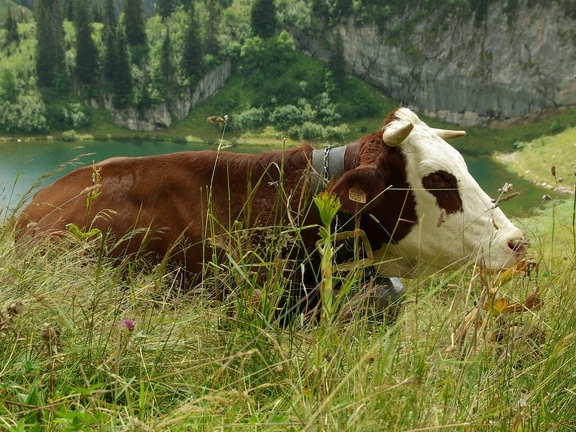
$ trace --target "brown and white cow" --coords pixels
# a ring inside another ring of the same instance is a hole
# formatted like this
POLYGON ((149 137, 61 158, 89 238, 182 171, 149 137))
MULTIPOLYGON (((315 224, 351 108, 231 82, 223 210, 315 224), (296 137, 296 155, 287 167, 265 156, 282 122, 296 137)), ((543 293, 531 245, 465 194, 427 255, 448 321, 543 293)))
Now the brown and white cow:
MULTIPOLYGON (((91 167, 77 169, 38 192, 21 214, 18 222, 19 238, 62 232, 70 222, 85 230, 96 228, 116 239, 131 231, 142 230, 123 245, 123 253, 141 252, 142 240, 146 235, 145 250, 158 258, 172 253, 190 272, 199 273, 207 254, 206 238, 211 236, 207 215, 209 211, 223 231, 240 220, 243 227, 265 227, 285 222, 288 218, 305 226, 316 226, 318 219, 316 212, 303 210, 311 204, 320 170, 334 178, 327 187, 341 199, 341 219, 351 219, 354 213, 367 236, 375 255, 377 272, 383 276, 413 277, 421 274, 457 268, 469 262, 481 263, 489 271, 512 267, 524 257, 526 250, 523 233, 511 223, 471 176, 461 155, 443 139, 464 135, 464 132, 440 130, 429 127, 407 108, 400 108, 389 115, 382 129, 346 146, 329 151, 314 150, 309 144, 283 151, 275 151, 254 155, 211 151, 185 152, 138 158, 111 158, 91 167), (87 207, 87 195, 94 192, 98 194, 87 207), (186 246, 171 249, 177 242, 186 246)), ((307 229, 303 248, 314 249, 318 229, 307 229)))

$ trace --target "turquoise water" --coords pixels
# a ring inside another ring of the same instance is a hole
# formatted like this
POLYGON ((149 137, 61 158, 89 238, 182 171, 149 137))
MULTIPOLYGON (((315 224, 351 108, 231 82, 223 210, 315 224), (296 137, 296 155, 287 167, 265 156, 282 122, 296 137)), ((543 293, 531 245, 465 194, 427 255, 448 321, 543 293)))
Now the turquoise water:
MULTIPOLYGON (((114 156, 141 156, 191 150, 217 149, 215 145, 147 141, 84 141, 72 143, 60 142, 0 142, 0 210, 16 208, 21 200, 30 198, 29 189, 44 175, 54 173, 41 181, 40 185, 46 185, 78 166, 90 164, 114 156)), ((486 192, 494 198, 498 195, 498 189, 506 183, 513 183, 515 192, 520 192, 521 196, 500 205, 506 213, 518 216, 541 203, 542 196, 548 192, 516 177, 491 158, 483 155, 464 154, 469 170, 486 192)), ((254 153, 268 149, 267 147, 249 146, 234 146, 233 151, 254 153)))

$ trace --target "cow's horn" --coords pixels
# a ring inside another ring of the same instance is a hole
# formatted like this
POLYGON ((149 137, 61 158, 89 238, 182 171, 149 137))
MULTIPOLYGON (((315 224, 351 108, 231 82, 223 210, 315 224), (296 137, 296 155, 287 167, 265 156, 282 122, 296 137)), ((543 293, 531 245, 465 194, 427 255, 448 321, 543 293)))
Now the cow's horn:
POLYGON ((414 127, 414 123, 410 123, 398 128, 385 128, 383 135, 383 139, 384 143, 388 146, 395 147, 401 144, 408 136, 414 127))
POLYGON ((466 135, 465 131, 452 130, 438 129, 433 128, 433 131, 441 138, 445 140, 449 140, 449 139, 461 137, 466 135))

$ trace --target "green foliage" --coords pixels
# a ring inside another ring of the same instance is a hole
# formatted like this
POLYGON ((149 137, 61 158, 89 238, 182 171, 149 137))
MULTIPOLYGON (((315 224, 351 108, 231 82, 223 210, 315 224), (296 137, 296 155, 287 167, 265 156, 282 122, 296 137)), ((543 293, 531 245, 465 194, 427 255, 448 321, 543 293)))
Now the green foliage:
POLYGON ((115 28, 109 25, 105 25, 103 32, 104 46, 102 64, 102 77, 108 91, 111 88, 114 82, 118 61, 118 49, 117 38, 115 28))
POLYGON ((166 32, 162 47, 160 58, 160 82, 164 88, 164 92, 169 98, 173 95, 175 72, 175 67, 172 54, 172 48, 169 30, 166 30, 166 32))
MULTIPOLYGON (((227 258, 206 264, 214 271, 190 291, 180 292, 178 270, 161 266, 151 269, 138 259, 126 260, 124 268, 114 268, 103 254, 98 232, 94 241, 83 241, 88 233, 72 228, 61 241, 14 245, 13 222, 0 224, 0 307, 0 357, 2 361, 0 417, 9 430, 259 430, 268 431, 293 430, 360 431, 399 430, 494 430, 511 431, 568 430, 576 423, 574 366, 576 324, 574 286, 574 202, 567 199, 542 208, 537 216, 517 221, 532 239, 532 253, 540 263, 540 271, 530 277, 519 277, 498 289, 501 297, 522 303, 538 285, 541 307, 494 318, 480 309, 477 326, 473 326, 460 347, 452 345, 451 336, 474 305, 482 300, 480 284, 474 270, 404 280, 408 299, 398 320, 393 326, 374 321, 362 309, 361 299, 349 295, 320 324, 297 320, 291 327, 282 327, 273 319, 292 274, 280 252, 300 242, 301 227, 271 227, 270 237, 256 248, 249 244, 254 231, 240 227, 220 232, 227 258), (215 286, 223 290, 222 301, 214 300, 215 286)), ((360 277, 352 272, 343 281, 360 290, 360 277)), ((339 300, 333 284, 332 299, 339 300)))
POLYGON ((343 43, 341 34, 338 32, 335 37, 334 46, 329 61, 329 65, 335 84, 339 87, 343 87, 345 84, 346 75, 343 43))
POLYGON ((117 24, 117 21, 114 6, 113 0, 105 0, 104 17, 104 18, 103 22, 108 29, 111 30, 115 28, 117 24))
POLYGON ((78 135, 76 131, 72 130, 68 130, 63 132, 62 131, 61 137, 63 141, 67 141, 72 142, 76 141, 78 139, 78 135))
POLYGON ((45 115, 48 120, 48 127, 55 130, 63 130, 71 128, 78 129, 87 128, 90 124, 90 118, 87 107, 80 103, 75 103, 67 104, 60 101, 56 101, 45 106, 45 115))
POLYGON ((6 44, 13 43, 17 43, 19 40, 18 28, 18 24, 16 18, 12 16, 12 12, 10 6, 7 11, 6 18, 4 22, 4 28, 6 31, 7 36, 6 40, 6 44))
POLYGON ((160 15, 163 19, 167 18, 171 15, 175 8, 175 0, 157 0, 155 3, 155 7, 156 13, 160 15))
POLYGON ((251 27, 254 35, 263 39, 267 39, 271 37, 275 34, 277 25, 276 12, 276 8, 273 0, 255 0, 251 12, 251 27))
POLYGON ((235 127, 242 130, 256 129, 265 126, 268 122, 268 118, 267 113, 265 109, 261 108, 252 107, 237 114, 231 119, 235 127))
POLYGON ((145 45, 146 43, 145 18, 143 0, 123 0, 123 11, 124 31, 125 31, 128 44, 134 46, 145 45))
POLYGON ((250 17, 251 5, 253 4, 248 0, 234 0, 233 5, 223 11, 221 18, 219 43, 223 51, 222 55, 239 56, 240 48, 246 39, 251 36, 250 17))
POLYGON ((12 101, 0 99, 0 130, 27 132, 41 132, 47 130, 48 124, 46 108, 39 93, 35 92, 19 92, 12 101))
POLYGON ((35 57, 36 59, 36 73, 39 85, 45 87, 59 87, 63 81, 62 77, 65 73, 64 55, 65 51, 64 46, 64 38, 59 0, 38 0, 35 5, 36 27, 36 36, 37 44, 35 57))
MULTIPOLYGON (((296 54, 293 43, 287 32, 282 31, 277 37, 273 37, 265 41, 258 37, 246 39, 241 51, 243 86, 250 94, 250 106, 240 105, 240 113, 237 108, 232 114, 232 123, 240 129, 265 125, 265 117, 268 124, 294 138, 321 140, 345 140, 349 135, 350 129, 347 125, 338 123, 342 117, 335 99, 339 97, 332 76, 323 63, 296 54), (271 73, 278 77, 274 80, 266 79, 271 73)), ((363 94, 367 96, 369 100, 374 98, 368 92, 363 94)))
POLYGON ((65 115, 66 123, 76 129, 85 129, 91 124, 90 117, 88 109, 84 104, 78 103, 71 103, 64 109, 65 115))
POLYGON ((470 5, 474 14, 474 21, 476 27, 480 27, 482 23, 486 20, 486 18, 488 11, 490 0, 470 0, 470 5))
POLYGON ((84 0, 75 0, 75 11, 74 16, 76 28, 76 57, 74 74, 79 83, 86 85, 91 85, 96 78, 98 71, 97 65, 98 61, 96 48, 92 37, 91 20, 90 13, 88 6, 84 0))
POLYGON ((133 93, 133 85, 130 60, 130 53, 127 40, 122 22, 119 22, 116 30, 116 66, 113 72, 113 81, 114 105, 117 107, 125 107, 131 104, 133 93))
POLYGON ((275 126, 282 130, 287 130, 291 127, 302 123, 304 119, 302 117, 301 110, 297 107, 293 105, 282 105, 274 108, 270 114, 269 119, 270 123, 275 126))
POLYGON ((189 79, 191 84, 195 84, 201 77, 204 71, 202 43, 200 36, 198 23, 195 12, 194 2, 192 2, 188 12, 188 20, 186 26, 186 31, 184 35, 184 42, 182 56, 181 67, 185 76, 189 79))
POLYGON ((215 57, 219 56, 221 50, 219 38, 220 36, 220 20, 221 12, 217 0, 207 0, 206 5, 207 13, 206 15, 207 19, 203 26, 205 29, 205 34, 203 46, 205 55, 215 57))
POLYGON ((279 27, 284 29, 289 28, 295 28, 305 32, 312 32, 317 28, 316 25, 317 17, 314 17, 311 7, 305 0, 276 0, 276 15, 279 27))
POLYGON ((1 71, 0 77, 0 99, 10 103, 15 103, 17 99, 18 93, 18 89, 16 80, 14 74, 11 69, 6 68, 1 71))

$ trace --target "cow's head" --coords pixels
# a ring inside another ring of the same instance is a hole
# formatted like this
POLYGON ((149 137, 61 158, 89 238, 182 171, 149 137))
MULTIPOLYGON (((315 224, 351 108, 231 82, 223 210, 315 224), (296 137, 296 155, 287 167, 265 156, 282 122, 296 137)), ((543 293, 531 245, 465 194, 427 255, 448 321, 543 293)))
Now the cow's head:
POLYGON ((526 242, 521 231, 513 225, 469 173, 463 156, 444 140, 464 135, 462 131, 449 131, 430 128, 408 109, 402 108, 392 113, 386 121, 382 132, 361 143, 358 153, 358 167, 343 174, 332 190, 339 195, 344 213, 361 213, 363 225, 373 245, 379 273, 386 276, 413 276, 457 268, 469 262, 479 264, 490 271, 511 267, 521 260, 526 252, 526 242))

